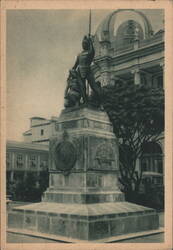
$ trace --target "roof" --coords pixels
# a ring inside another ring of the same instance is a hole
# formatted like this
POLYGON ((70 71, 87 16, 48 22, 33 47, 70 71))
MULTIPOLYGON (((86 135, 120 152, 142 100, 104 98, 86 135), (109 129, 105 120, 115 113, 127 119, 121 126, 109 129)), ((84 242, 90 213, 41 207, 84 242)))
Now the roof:
POLYGON ((10 141, 8 140, 6 144, 8 150, 9 149, 25 149, 32 150, 47 151, 49 150, 49 146, 47 145, 33 143, 29 143, 16 141, 10 141))
POLYGON ((32 135, 31 130, 32 129, 26 131, 22 134, 25 135, 32 135))
POLYGON ((42 120, 48 120, 46 118, 40 117, 32 117, 29 119, 42 120))
POLYGON ((129 18, 135 20, 136 20, 136 18, 143 28, 144 34, 145 34, 145 38, 149 38, 152 34, 153 32, 151 24, 149 20, 145 14, 143 12, 136 9, 119 9, 110 13, 102 22, 99 26, 96 32, 100 41, 102 41, 106 39, 111 39, 112 34, 115 33, 115 29, 117 29, 120 24, 125 21, 125 19, 129 20, 129 18), (115 27, 117 23, 117 28, 115 27), (118 16, 118 20, 117 18, 118 16))

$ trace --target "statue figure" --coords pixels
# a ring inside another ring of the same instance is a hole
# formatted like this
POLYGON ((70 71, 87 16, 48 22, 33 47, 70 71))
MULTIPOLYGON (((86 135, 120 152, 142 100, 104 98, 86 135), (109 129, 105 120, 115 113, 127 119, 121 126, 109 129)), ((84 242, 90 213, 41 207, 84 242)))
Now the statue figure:
POLYGON ((73 67, 69 72, 69 75, 67 81, 67 86, 65 92, 65 101, 64 105, 66 108, 69 107, 79 106, 82 97, 83 103, 87 104, 88 100, 88 97, 86 91, 86 82, 87 80, 91 88, 92 92, 94 92, 95 96, 100 103, 100 98, 101 88, 100 84, 96 83, 92 72, 90 67, 94 57, 95 52, 94 49, 91 37, 89 36, 84 36, 84 38, 82 42, 83 51, 79 54, 73 67))
POLYGON ((90 34, 87 38, 87 36, 84 36, 82 43, 82 45, 83 51, 78 55, 75 63, 72 69, 77 71, 78 75, 79 84, 80 90, 81 95, 83 99, 83 103, 87 103, 88 99, 86 91, 86 81, 87 79, 88 83, 93 91, 98 94, 100 89, 96 83, 90 67, 92 62, 94 58, 95 53, 92 40, 90 36, 90 34))
POLYGON ((78 106, 80 102, 81 97, 81 93, 80 88, 78 81, 78 76, 76 70, 73 70, 73 69, 69 71, 69 75, 67 81, 67 86, 65 90, 65 94, 64 96, 65 100, 64 105, 66 108, 69 107, 78 106))

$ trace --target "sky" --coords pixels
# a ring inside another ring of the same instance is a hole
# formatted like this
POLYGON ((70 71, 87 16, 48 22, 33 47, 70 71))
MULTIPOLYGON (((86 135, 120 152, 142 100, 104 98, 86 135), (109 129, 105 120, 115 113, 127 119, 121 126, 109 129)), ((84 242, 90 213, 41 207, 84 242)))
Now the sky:
MULTIPOLYGON (((88 30, 89 10, 7 10, 7 41, 6 45, 7 79, 7 139, 21 141, 22 139, 22 133, 30 128, 30 123, 29 119, 34 116, 44 117, 49 119, 53 116, 58 116, 63 108, 64 99, 63 101, 65 87, 69 69, 72 67, 78 54, 81 50, 81 42, 85 34, 88 34, 88 30)), ((92 10, 92 24, 91 33, 94 34, 99 24, 112 10, 92 10)), ((152 24, 154 31, 158 30, 163 23, 163 14, 160 12, 153 12, 153 10, 144 11, 147 15, 152 24)))

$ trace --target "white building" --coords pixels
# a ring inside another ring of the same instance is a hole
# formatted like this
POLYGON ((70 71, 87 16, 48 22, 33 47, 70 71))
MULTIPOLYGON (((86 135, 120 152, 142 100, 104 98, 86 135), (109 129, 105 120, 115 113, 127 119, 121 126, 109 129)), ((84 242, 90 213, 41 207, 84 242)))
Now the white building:
POLYGON ((49 143, 49 139, 52 134, 52 127, 54 124, 54 120, 55 122, 56 118, 53 118, 50 120, 40 117, 34 117, 30 118, 30 129, 23 133, 23 137, 25 142, 34 143, 36 143, 48 145, 49 143))

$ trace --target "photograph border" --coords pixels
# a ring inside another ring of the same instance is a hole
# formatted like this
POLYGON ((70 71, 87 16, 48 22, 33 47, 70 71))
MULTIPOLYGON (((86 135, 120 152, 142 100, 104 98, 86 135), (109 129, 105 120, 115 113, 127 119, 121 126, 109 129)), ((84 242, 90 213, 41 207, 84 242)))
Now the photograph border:
POLYGON ((159 249, 157 250, 166 249, 172 249, 172 216, 173 218, 172 209, 173 197, 172 182, 172 154, 173 149, 172 145, 173 119, 172 113, 173 101, 172 102, 173 86, 172 82, 173 76, 173 69, 172 71, 173 57, 173 1, 169 0, 162 1, 149 1, 145 0, 137 1, 111 1, 100 0, 92 1, 77 0, 69 1, 61 1, 47 0, 43 1, 39 0, 32 1, 14 0, 10 1, 1 1, 1 84, 0 92, 1 94, 1 117, 0 115, 1 123, 0 154, 1 162, 1 214, 1 249, 13 249, 17 250, 33 249, 71 249, 93 250, 98 249, 133 249, 137 247, 139 249, 159 249), (6 126, 6 47, 6 11, 10 9, 83 9, 133 9, 165 9, 165 84, 165 144, 165 156, 164 161, 165 167, 165 243, 123 243, 99 244, 95 243, 79 244, 53 243, 21 244, 6 243, 6 190, 6 166, 6 133, 7 135, 6 126))

